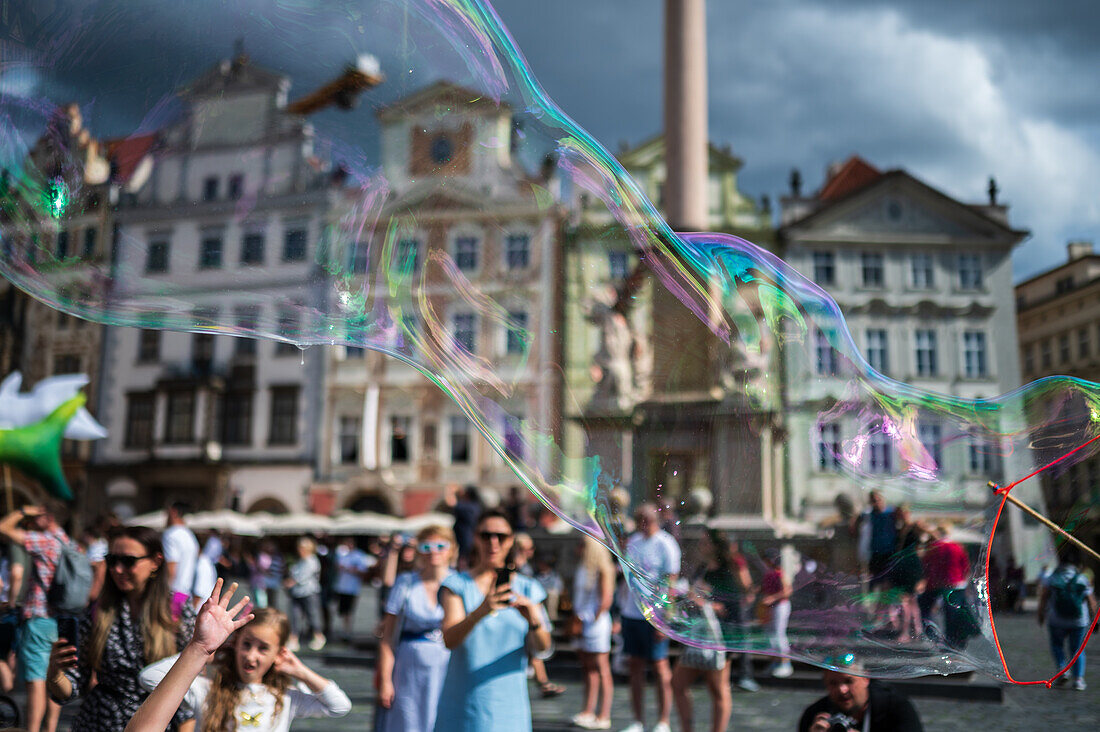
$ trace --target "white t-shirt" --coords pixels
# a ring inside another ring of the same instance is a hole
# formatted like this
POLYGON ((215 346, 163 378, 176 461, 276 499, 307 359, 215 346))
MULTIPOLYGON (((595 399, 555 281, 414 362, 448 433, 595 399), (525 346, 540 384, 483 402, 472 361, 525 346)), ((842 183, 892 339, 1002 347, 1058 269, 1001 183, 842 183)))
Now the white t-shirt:
POLYGON ((165 561, 177 563, 175 578, 172 585, 172 592, 191 595, 194 584, 196 562, 199 552, 198 542, 192 531, 183 525, 176 525, 168 527, 163 533, 162 538, 165 561))
POLYGON ((105 561, 108 550, 108 541, 104 538, 98 538, 89 543, 86 555, 90 563, 95 564, 105 561))
POLYGON ((360 574, 371 568, 378 560, 357 548, 351 548, 341 545, 336 548, 335 553, 338 573, 335 585, 335 593, 345 595, 357 595, 361 592, 362 580, 360 574))
MULTIPOLYGON (((242 688, 240 700, 234 712, 237 730, 254 730, 258 732, 288 732, 292 719, 300 717, 343 717, 351 710, 351 701, 334 681, 329 681, 326 687, 316 694, 293 684, 285 694, 281 711, 278 717, 274 717, 276 697, 265 684, 251 684, 242 688)), ((202 729, 202 712, 211 687, 211 680, 201 676, 193 680, 181 706, 195 713, 195 729, 202 729)), ((151 691, 162 681, 179 656, 175 655, 157 662, 140 671, 139 682, 144 689, 151 691)))
POLYGON ((217 580, 217 572, 216 567, 207 554, 200 554, 195 565, 194 581, 192 591, 192 595, 204 599, 210 597, 217 580))
MULTIPOLYGON (((665 531, 659 530, 650 538, 639 532, 633 533, 627 542, 626 550, 628 558, 647 578, 665 581, 669 575, 679 575, 681 567, 681 551, 675 539, 665 531)), ((620 609, 623 617, 634 619, 645 619, 639 607, 639 599, 633 589, 628 587, 627 598, 620 609)))

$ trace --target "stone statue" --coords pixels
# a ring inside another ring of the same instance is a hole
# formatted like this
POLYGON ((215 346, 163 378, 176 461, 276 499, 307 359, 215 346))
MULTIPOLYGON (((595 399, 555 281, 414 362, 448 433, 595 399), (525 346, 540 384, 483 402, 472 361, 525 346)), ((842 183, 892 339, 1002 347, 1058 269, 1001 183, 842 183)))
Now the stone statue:
POLYGON ((615 296, 614 289, 609 287, 590 301, 586 318, 599 328, 600 335, 600 345, 593 358, 591 373, 597 384, 592 402, 617 406, 621 409, 629 408, 635 401, 635 378, 632 354, 635 350, 635 340, 626 317, 614 308, 615 296))

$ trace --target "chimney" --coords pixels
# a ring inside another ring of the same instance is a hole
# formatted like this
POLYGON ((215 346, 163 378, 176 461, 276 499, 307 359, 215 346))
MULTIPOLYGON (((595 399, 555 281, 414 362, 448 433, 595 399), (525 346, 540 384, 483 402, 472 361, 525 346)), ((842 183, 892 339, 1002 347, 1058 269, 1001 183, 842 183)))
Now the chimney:
POLYGON ((1094 253, 1092 240, 1075 240, 1068 242, 1067 246, 1068 260, 1071 262, 1085 257, 1090 256, 1094 253))
POLYGON ((665 190, 665 212, 668 223, 676 231, 703 231, 707 230, 707 178, 708 174, 707 137, 706 0, 665 0, 665 36, 664 123, 667 178, 665 190))

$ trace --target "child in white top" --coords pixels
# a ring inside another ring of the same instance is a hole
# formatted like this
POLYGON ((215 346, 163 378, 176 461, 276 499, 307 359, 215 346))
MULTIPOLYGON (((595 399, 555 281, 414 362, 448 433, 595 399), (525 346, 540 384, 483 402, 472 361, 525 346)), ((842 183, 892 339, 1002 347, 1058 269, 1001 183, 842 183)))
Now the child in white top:
POLYGON ((244 731, 254 727, 257 732, 286 732, 295 717, 320 716, 341 717, 351 710, 350 700, 334 681, 324 678, 304 665, 285 645, 289 635, 289 626, 285 615, 271 608, 237 618, 249 601, 246 597, 230 609, 229 603, 236 589, 235 583, 222 595, 222 582, 219 578, 210 597, 200 609, 191 641, 181 653, 148 666, 140 674, 140 684, 153 692, 128 724, 125 732, 159 732, 167 727, 180 703, 193 712, 198 732, 244 731), (199 675, 211 659, 213 671, 210 679, 199 675), (234 631, 236 636, 231 646, 220 648, 234 631))

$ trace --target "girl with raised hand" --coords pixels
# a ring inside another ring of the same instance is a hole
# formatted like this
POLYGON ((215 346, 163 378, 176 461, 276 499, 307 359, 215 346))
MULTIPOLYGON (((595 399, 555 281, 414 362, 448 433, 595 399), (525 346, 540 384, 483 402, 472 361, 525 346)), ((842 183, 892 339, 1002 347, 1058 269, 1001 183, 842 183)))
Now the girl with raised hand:
POLYGON ((290 633, 285 614, 269 608, 235 620, 247 603, 247 597, 229 609, 235 584, 223 596, 219 579, 211 596, 200 609, 194 637, 181 655, 150 665, 140 674, 140 684, 154 691, 127 728, 127 732, 149 732, 163 730, 179 702, 195 715, 197 732, 216 732, 253 727, 259 732, 286 732, 295 717, 344 716, 351 710, 350 699, 336 684, 306 667, 285 645, 290 633), (213 663, 212 679, 197 676, 211 659, 213 663), (235 631, 234 643, 223 648, 223 643, 235 631))

